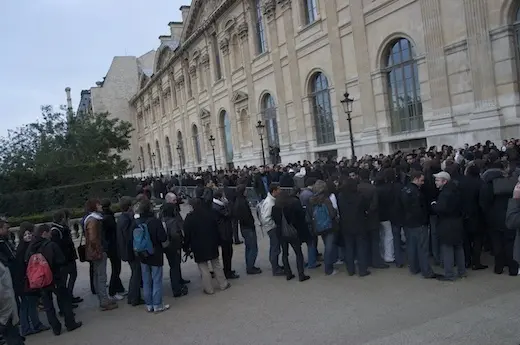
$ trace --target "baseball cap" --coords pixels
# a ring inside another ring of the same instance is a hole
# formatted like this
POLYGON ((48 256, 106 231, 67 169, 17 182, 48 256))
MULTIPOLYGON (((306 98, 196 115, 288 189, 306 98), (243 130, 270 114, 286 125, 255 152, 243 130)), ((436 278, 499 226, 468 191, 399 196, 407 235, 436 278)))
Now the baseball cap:
POLYGON ((443 179, 449 181, 451 180, 451 178, 450 174, 444 171, 442 171, 438 173, 433 175, 436 178, 443 179))

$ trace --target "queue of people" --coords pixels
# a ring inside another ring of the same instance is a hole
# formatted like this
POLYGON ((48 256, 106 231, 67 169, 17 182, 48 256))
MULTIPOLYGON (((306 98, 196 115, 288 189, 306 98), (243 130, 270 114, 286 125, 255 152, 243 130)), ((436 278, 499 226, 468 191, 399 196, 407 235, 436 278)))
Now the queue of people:
POLYGON ((241 277, 233 268, 233 245, 242 244, 238 232, 243 236, 246 274, 257 275, 264 272, 257 264, 258 248, 257 229, 268 236, 270 272, 274 276, 304 282, 309 280, 308 270, 315 270, 322 266, 326 276, 338 275, 337 264, 344 264, 348 276, 367 277, 375 269, 387 269, 392 264, 399 268, 408 267, 410 274, 443 281, 453 281, 467 277, 468 269, 481 270, 489 268, 481 262, 482 251, 488 250, 494 258, 494 274, 502 274, 506 268, 510 276, 518 276, 520 256, 520 186, 519 175, 520 141, 509 140, 500 149, 491 143, 473 145, 457 150, 450 147, 423 149, 386 156, 366 156, 359 160, 300 162, 287 166, 248 168, 183 175, 184 182, 195 181, 195 195, 189 201, 190 211, 184 220, 181 214, 182 192, 177 188, 178 177, 156 179, 154 183, 143 182, 138 188, 138 196, 120 198, 121 213, 116 220, 110 201, 93 199, 86 203, 86 214, 81 223, 85 233, 77 252, 72 240, 67 210, 56 212, 53 224, 35 226, 27 222, 20 225, 21 242, 16 249, 9 237, 7 221, 0 220, 0 301, 0 331, 6 344, 22 344, 25 336, 51 329, 58 336, 63 328, 56 314, 53 298, 54 294, 66 329, 71 332, 81 326, 73 311, 83 299, 74 296, 78 259, 89 262, 92 293, 98 295, 100 311, 114 310, 124 298, 132 306, 143 306, 148 313, 162 313, 171 307, 163 302, 163 269, 165 255, 168 262, 172 297, 180 298, 187 295, 189 281, 182 278, 181 259, 192 257, 197 265, 205 294, 213 295, 216 287, 224 291, 231 287, 230 281, 241 277), (123 285, 120 276, 122 261, 127 262, 132 272, 127 290, 123 285), (258 201, 255 212, 248 198, 248 187, 253 187, 258 201), (165 199, 157 214, 152 198, 155 194, 165 199), (43 304, 49 326, 39 319, 38 303, 43 304), (289 247, 295 253, 297 277, 289 261, 289 247), (36 271, 41 279, 39 286, 34 280, 36 271), (441 266, 442 274, 436 273, 433 266, 441 266), (111 267, 111 277, 107 277, 108 260, 111 267), (318 251, 320 239, 323 244, 323 254, 318 251), (46 264, 50 270, 50 280, 45 270, 46 264), (302 254, 305 243, 307 255, 302 254))

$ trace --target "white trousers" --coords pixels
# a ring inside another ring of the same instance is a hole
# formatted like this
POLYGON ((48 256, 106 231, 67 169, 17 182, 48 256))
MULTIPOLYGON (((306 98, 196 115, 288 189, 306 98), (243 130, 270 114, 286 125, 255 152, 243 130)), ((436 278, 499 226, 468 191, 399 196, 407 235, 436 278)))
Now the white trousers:
POLYGON ((393 235, 391 223, 390 221, 380 222, 380 244, 381 256, 385 262, 395 262, 394 252, 393 235))

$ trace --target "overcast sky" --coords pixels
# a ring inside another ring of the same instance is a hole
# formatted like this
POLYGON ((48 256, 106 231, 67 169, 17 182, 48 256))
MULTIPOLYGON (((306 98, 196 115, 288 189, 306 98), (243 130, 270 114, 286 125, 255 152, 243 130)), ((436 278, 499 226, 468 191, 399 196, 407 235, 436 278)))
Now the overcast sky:
POLYGON ((181 20, 180 5, 190 5, 188 0, 0 0, 0 42, 2 49, 0 56, 0 103, 1 107, 0 136, 6 136, 7 130, 34 121, 40 116, 40 105, 50 104, 56 107, 66 103, 65 88, 71 86, 73 103, 76 110, 82 88, 87 90, 104 77, 114 56, 127 55, 139 56, 159 46, 158 36, 169 33, 168 22, 181 20))

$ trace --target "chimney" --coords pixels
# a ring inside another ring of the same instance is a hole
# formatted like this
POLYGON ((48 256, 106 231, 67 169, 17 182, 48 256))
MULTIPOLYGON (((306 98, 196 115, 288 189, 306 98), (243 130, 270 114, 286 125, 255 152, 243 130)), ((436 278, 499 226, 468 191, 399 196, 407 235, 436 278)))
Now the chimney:
POLYGON ((171 39, 180 42, 181 37, 182 35, 184 22, 171 22, 167 25, 169 25, 171 34, 170 35, 171 39))
POLYGON ((161 40, 161 44, 163 43, 171 40, 171 36, 169 35, 162 35, 160 36, 159 37, 160 42, 161 40))
POLYGON ((65 89, 67 100, 67 109, 70 115, 71 112, 72 114, 72 106, 71 93, 71 89, 70 87, 66 87, 65 89))
POLYGON ((180 7, 180 11, 182 12, 182 20, 185 24, 186 23, 190 9, 190 6, 184 5, 180 7))

